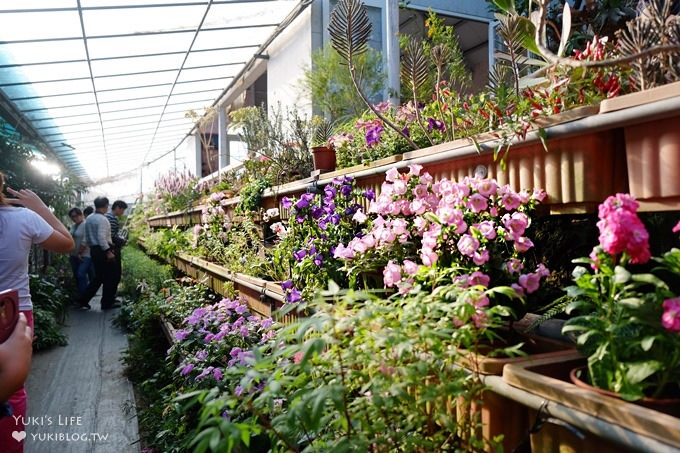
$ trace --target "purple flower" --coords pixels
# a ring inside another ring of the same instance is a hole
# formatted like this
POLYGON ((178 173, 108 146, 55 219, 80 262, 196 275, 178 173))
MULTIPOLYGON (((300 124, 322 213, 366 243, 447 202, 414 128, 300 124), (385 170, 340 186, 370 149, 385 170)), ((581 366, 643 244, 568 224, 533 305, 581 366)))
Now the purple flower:
POLYGON ((427 118, 428 126, 428 130, 431 131, 435 130, 435 129, 439 131, 444 131, 445 130, 445 126, 443 122, 442 121, 431 118, 427 118))
POLYGON ((247 306, 243 304, 238 305, 235 310, 239 315, 241 315, 247 311, 247 306))
POLYGON ((343 185, 341 188, 341 192, 345 197, 349 197, 351 194, 353 189, 351 185, 343 185))
POLYGON ((184 340, 192 331, 193 330, 185 329, 180 329, 175 332, 175 340, 180 341, 184 340))
POLYGON ((282 201, 281 199, 281 206, 285 209, 289 209, 292 207, 293 203, 293 202, 290 198, 286 197, 283 197, 282 201))
POLYGON ((215 380, 221 380, 223 376, 223 374, 219 368, 215 368, 213 371, 213 376, 215 380))
POLYGON ((366 199, 370 201, 374 200, 376 195, 374 190, 369 188, 364 191, 363 195, 366 199))
POLYGON ((296 261, 300 261, 307 255, 307 251, 303 249, 293 253, 293 255, 296 260, 296 261))
POLYGON ((191 372, 194 368, 194 364, 191 363, 187 365, 181 370, 181 375, 185 376, 191 372))
POLYGON ((295 288, 291 290, 289 294, 287 294, 286 299, 288 303, 293 303, 297 302, 301 300, 301 295, 300 291, 295 288))
POLYGON ((381 136, 381 134, 384 129, 383 125, 376 125, 369 128, 366 133, 366 142, 368 146, 373 146, 379 143, 381 136))
POLYGON ((323 255, 320 253, 318 253, 315 257, 313 261, 315 265, 320 266, 323 264, 323 255))
POLYGON ((306 193, 301 195, 300 200, 294 206, 298 209, 303 209, 308 207, 313 200, 314 196, 315 195, 311 194, 306 193))
POLYGON ((281 283, 281 287, 283 290, 287 290, 292 288, 293 287, 293 283, 292 280, 286 280, 282 282, 281 283))
POLYGON ((320 207, 317 206, 312 208, 311 213, 312 218, 318 220, 323 215, 324 211, 325 210, 321 207, 320 207))

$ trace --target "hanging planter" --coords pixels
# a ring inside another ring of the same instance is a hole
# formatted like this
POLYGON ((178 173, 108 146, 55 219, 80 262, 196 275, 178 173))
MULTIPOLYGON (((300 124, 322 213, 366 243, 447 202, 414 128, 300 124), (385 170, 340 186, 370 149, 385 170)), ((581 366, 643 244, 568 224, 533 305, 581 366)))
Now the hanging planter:
MULTIPOLYGON (((673 398, 643 398, 632 403, 676 417, 680 417, 680 396, 673 398)), ((622 399, 617 393, 595 387, 581 378, 587 375, 587 366, 581 366, 572 369, 569 375, 571 382, 577 386, 599 394, 614 398, 622 399)))
POLYGON ((680 172, 680 128, 678 128, 680 117, 676 116, 661 120, 628 126, 624 129, 626 144, 626 156, 628 168, 629 189, 631 194, 641 201, 652 200, 660 201, 675 197, 680 197, 680 180, 678 176, 680 172))
MULTIPOLYGON (((606 422, 620 426, 639 435, 654 439, 668 445, 669 451, 680 448, 680 419, 619 398, 615 398, 580 387, 571 382, 569 375, 572 369, 585 365, 585 358, 575 354, 570 356, 556 357, 530 362, 508 364, 503 370, 503 380, 512 386, 526 391, 554 403, 592 415, 606 422)), ((563 427, 551 425, 550 429, 543 429, 531 436, 532 451, 615 451, 616 445, 593 434, 579 439, 563 427)))

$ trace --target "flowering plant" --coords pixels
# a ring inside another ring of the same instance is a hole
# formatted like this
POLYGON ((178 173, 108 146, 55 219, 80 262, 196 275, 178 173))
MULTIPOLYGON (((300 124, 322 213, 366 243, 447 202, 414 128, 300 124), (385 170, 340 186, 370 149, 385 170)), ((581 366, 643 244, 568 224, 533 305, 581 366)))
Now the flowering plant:
POLYGON ((322 193, 306 193, 301 195, 299 199, 283 198, 281 203, 282 209, 291 210, 287 228, 279 223, 272 225, 281 239, 278 247, 291 252, 291 279, 283 282, 283 286, 287 293, 287 302, 297 302, 304 296, 309 296, 315 290, 325 288, 330 278, 341 285, 347 278, 339 269, 342 265, 335 255, 336 244, 350 241, 362 227, 360 219, 364 217, 362 203, 366 200, 372 200, 376 194, 371 190, 359 190, 354 187, 354 179, 347 177, 334 179, 324 189, 322 193))
POLYGON ((534 292, 539 288, 541 279, 550 273, 541 263, 534 269, 528 269, 525 253, 534 246, 527 234, 530 224, 529 214, 546 195, 541 190, 516 192, 508 186, 501 186, 493 179, 466 178, 459 182, 443 179, 437 182, 419 165, 410 165, 408 173, 399 173, 396 168, 389 169, 380 194, 370 205, 368 211, 377 216, 363 233, 335 249, 335 256, 343 261, 351 276, 370 269, 382 270, 385 287, 395 287, 404 295, 417 285, 434 286, 431 271, 451 270, 451 279, 469 286, 480 285, 485 288, 510 285, 521 297, 534 292))
POLYGON ((574 285, 566 288, 566 313, 578 312, 582 314, 566 321, 563 333, 576 332, 578 349, 588 356, 588 378, 593 386, 615 392, 627 400, 635 400, 645 397, 660 397, 679 391, 680 371, 680 300, 663 278, 680 276, 680 250, 673 250, 654 260, 661 265, 648 273, 628 269, 650 262, 649 235, 637 214, 638 203, 631 195, 619 194, 608 198, 598 209, 599 245, 594 248, 589 258, 574 260, 590 267, 578 267, 573 271, 574 285))
POLYGON ((195 309, 182 323, 182 328, 176 331, 175 336, 176 342, 169 351, 169 360, 179 359, 180 363, 177 372, 182 380, 191 381, 195 386, 205 379, 209 388, 216 385, 227 385, 228 368, 238 364, 245 365, 252 356, 251 347, 269 340, 275 332, 270 329, 274 324, 271 318, 261 319, 249 314, 246 302, 238 299, 224 299, 214 304, 195 309))

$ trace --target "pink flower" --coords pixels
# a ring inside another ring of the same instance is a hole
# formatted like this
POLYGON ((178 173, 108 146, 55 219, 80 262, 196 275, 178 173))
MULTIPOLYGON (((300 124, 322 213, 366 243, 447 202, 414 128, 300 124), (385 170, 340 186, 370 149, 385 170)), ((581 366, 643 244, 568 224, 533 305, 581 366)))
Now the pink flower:
POLYGON ((474 271, 467 279, 468 285, 472 286, 476 285, 480 285, 484 287, 488 287, 490 280, 489 276, 479 271, 474 271))
POLYGON ((403 269, 404 271, 407 275, 412 276, 416 274, 418 270, 418 264, 410 260, 404 260, 403 265, 403 269))
POLYGON ((358 223, 363 223, 367 220, 367 216, 365 215, 361 209, 359 209, 354 215, 352 219, 354 221, 358 223))
POLYGON ((383 273, 384 283, 386 287, 392 287, 396 284, 401 281, 401 267, 397 264, 390 260, 384 268, 383 273))
POLYGON ((498 189, 498 183, 493 179, 484 179, 478 181, 475 186, 476 190, 484 197, 487 198, 496 193, 498 189))
POLYGON ((532 273, 528 274, 524 274, 519 277, 518 282, 526 291, 529 295, 539 289, 540 281, 541 276, 537 273, 532 273))
POLYGON ((392 182, 398 179, 399 179, 399 174, 398 170, 394 167, 391 167, 386 173, 386 181, 392 182))
POLYGON ((482 235, 485 239, 492 240, 496 238, 496 233, 495 226, 493 221, 483 221, 478 224, 474 225, 475 228, 479 230, 482 235))
POLYGON ((662 316, 662 325, 668 330, 672 332, 680 332, 680 296, 675 298, 667 299, 663 303, 664 312, 662 316))
POLYGON ((511 214, 505 214, 502 218, 503 224, 507 231, 508 238, 511 240, 516 240, 523 235, 529 223, 529 220, 527 215, 521 212, 514 212, 511 214))
POLYGON ((680 221, 673 227, 672 231, 676 233, 679 231, 680 231, 680 221))
POLYGON ((510 192, 502 196, 501 202, 502 206, 507 210, 513 210, 519 207, 521 201, 519 197, 516 193, 510 192))
POLYGON ((400 179, 398 179, 393 182, 393 194, 396 195, 402 195, 406 193, 407 191, 407 185, 405 181, 400 179))
POLYGON ((506 271, 510 274, 515 274, 515 273, 519 274, 523 268, 523 263, 519 260, 515 258, 513 258, 506 262, 505 265, 506 271))
POLYGON ((479 250, 475 252, 472 258, 473 258, 473 262, 477 265, 482 265, 488 261, 490 257, 489 251, 485 249, 481 250, 479 250))
POLYGON ((432 267, 436 263, 438 259, 438 255, 433 250, 429 248, 423 247, 420 254, 423 264, 428 267, 432 267))
POLYGON ((413 164, 409 165, 409 175, 419 176, 422 169, 423 168, 422 165, 416 164, 413 164))
POLYGON ((468 206, 473 212, 477 213, 487 210, 488 206, 487 198, 481 194, 477 193, 470 196, 468 202, 468 206))
POLYGON ((457 244, 458 249, 464 256, 472 257, 479 247, 480 244, 478 240, 469 234, 462 235, 457 244))
POLYGON ((533 242, 528 238, 526 237, 520 237, 515 240, 514 245, 515 250, 521 253, 523 253, 530 249, 530 248, 534 246, 533 242))

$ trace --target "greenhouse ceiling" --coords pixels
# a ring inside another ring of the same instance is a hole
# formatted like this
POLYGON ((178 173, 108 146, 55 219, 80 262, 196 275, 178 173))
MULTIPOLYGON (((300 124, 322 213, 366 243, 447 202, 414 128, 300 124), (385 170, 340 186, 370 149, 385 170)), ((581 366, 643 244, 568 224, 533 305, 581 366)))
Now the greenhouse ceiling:
POLYGON ((15 0, 4 1, 0 9, 0 114, 14 127, 48 145, 60 161, 85 181, 109 180, 130 173, 167 154, 180 145, 193 128, 193 120, 184 117, 188 110, 200 112, 217 102, 273 38, 309 2, 294 0, 202 0, 15 0))

